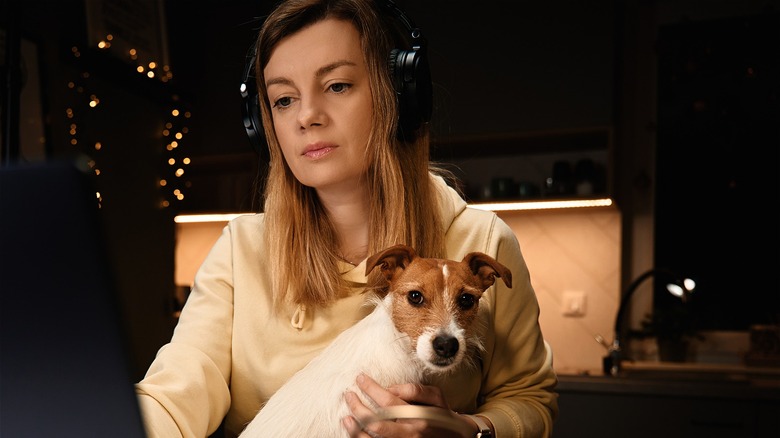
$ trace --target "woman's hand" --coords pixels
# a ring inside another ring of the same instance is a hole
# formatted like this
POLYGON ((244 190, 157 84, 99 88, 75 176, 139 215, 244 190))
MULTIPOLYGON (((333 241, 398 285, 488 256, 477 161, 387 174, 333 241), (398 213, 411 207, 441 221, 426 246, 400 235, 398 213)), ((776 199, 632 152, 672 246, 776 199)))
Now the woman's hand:
MULTIPOLYGON (((361 402, 360 398, 354 392, 347 392, 344 397, 353 415, 343 418, 343 424, 353 438, 400 437, 452 437, 463 438, 461 434, 435 425, 424 419, 406 419, 378 421, 370 422, 375 413, 361 402)), ((363 373, 356 380, 358 386, 364 394, 373 400, 378 406, 383 407, 412 404, 434 406, 449 410, 449 407, 439 387, 410 384, 395 385, 385 389, 363 373)), ((472 430, 476 433, 475 425, 471 420, 452 412, 452 423, 460 422, 464 423, 456 427, 460 430, 472 430)))

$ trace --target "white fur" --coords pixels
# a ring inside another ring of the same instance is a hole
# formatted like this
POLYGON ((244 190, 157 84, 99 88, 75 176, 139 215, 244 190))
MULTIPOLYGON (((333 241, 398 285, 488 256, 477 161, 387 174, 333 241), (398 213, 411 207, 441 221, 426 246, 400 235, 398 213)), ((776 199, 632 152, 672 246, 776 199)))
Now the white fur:
POLYGON ((403 383, 421 383, 425 366, 415 355, 409 338, 395 329, 389 312, 392 298, 392 293, 378 304, 372 313, 342 333, 303 369, 298 372, 273 395, 241 434, 241 438, 272 437, 349 437, 340 420, 350 413, 342 395, 349 389, 358 394, 367 406, 375 407, 355 385, 355 379, 362 372, 372 377, 383 387, 403 383))

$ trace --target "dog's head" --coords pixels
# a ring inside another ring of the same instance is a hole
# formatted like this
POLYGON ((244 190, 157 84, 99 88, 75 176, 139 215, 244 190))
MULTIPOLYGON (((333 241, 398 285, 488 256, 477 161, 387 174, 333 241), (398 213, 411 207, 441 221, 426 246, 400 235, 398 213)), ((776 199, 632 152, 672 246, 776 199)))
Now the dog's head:
POLYGON ((477 342, 471 326, 477 316, 479 300, 486 289, 494 284, 495 277, 499 277, 511 288, 511 271, 488 255, 478 252, 469 253, 460 261, 419 257, 413 248, 405 245, 395 245, 372 256, 367 260, 366 276, 378 266, 389 285, 386 292, 391 298, 391 314, 397 329, 410 337, 416 355, 431 372, 444 372, 453 369, 462 361, 469 347, 477 342))

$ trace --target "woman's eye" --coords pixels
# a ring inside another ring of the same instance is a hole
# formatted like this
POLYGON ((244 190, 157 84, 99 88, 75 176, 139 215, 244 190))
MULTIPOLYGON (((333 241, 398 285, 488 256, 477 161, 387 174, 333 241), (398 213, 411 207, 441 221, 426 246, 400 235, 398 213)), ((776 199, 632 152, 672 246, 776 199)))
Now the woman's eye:
POLYGON ((348 89, 352 87, 352 85, 351 84, 343 83, 335 83, 329 86, 330 90, 334 92, 335 93, 343 93, 347 91, 348 89))
POLYGON ((291 104, 291 100, 293 100, 289 97, 283 97, 276 100, 273 105, 274 108, 278 108, 282 109, 287 107, 291 104))
POLYGON ((420 306, 423 304, 424 300, 423 294, 421 292, 414 290, 415 291, 410 291, 407 296, 407 299, 410 304, 414 306, 420 306))
POLYGON ((461 309, 466 310, 471 309, 476 304, 476 300, 473 295, 466 293, 462 293, 458 298, 458 305, 461 309))

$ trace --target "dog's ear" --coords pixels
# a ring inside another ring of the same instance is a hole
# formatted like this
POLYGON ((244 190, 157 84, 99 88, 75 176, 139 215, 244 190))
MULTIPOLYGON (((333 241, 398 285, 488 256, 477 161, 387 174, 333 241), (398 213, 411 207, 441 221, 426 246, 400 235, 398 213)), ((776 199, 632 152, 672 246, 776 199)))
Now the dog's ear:
POLYGON ((472 273, 480 279, 484 290, 493 285, 495 281, 495 277, 500 277, 508 287, 512 288, 512 280, 511 271, 492 257, 480 252, 473 252, 468 254, 464 257, 463 262, 468 266, 472 273))
POLYGON ((384 277, 389 281, 399 272, 406 268, 417 255, 415 250, 410 246, 399 244, 385 249, 369 258, 366 265, 366 276, 377 266, 381 265, 381 270, 384 277))

